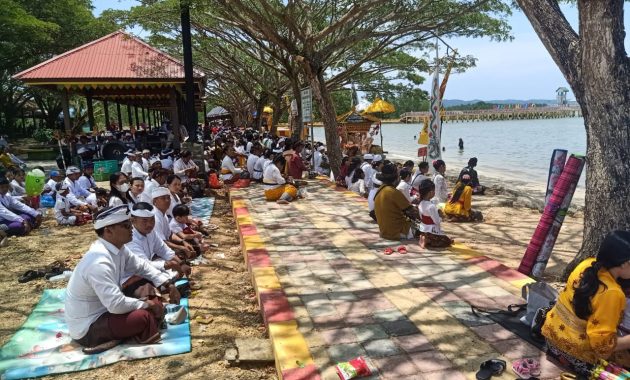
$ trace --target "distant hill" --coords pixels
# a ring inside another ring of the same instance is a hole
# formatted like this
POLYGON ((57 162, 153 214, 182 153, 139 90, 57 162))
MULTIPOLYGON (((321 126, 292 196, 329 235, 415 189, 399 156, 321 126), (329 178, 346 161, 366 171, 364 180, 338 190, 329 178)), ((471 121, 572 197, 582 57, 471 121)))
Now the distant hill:
POLYGON ((514 99, 492 100, 482 100, 478 99, 472 100, 448 99, 445 99, 443 102, 443 106, 446 108, 457 106, 474 104, 479 102, 483 102, 491 104, 523 104, 527 103, 542 104, 556 104, 556 99, 536 99, 520 100, 514 99))

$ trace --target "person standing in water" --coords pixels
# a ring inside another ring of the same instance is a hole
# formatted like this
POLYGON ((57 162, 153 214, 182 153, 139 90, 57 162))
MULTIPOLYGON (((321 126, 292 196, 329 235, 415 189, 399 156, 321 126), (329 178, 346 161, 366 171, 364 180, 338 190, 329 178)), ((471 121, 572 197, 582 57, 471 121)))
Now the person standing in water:
POLYGON ((459 145, 459 150, 464 150, 464 142, 462 138, 459 138, 458 147, 459 145))

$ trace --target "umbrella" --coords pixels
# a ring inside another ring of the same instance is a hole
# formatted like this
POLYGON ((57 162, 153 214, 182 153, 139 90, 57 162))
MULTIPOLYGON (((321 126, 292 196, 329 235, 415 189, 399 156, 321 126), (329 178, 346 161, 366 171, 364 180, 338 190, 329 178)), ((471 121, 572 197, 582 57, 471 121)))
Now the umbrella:
POLYGON ((377 113, 386 114, 395 112, 395 108, 392 104, 385 101, 377 97, 374 102, 373 102, 366 108, 364 112, 367 113, 377 113))
MULTIPOLYGON (((380 114, 382 119, 382 114, 391 113, 395 112, 395 108, 392 104, 385 101, 377 97, 365 110, 364 113, 375 113, 380 114)), ((383 146, 383 140, 382 127, 379 121, 379 128, 381 143, 381 148, 384 153, 383 146)))
POLYGON ((267 106, 265 106, 263 110, 263 113, 267 113, 271 114, 273 113, 273 109, 271 107, 267 106))

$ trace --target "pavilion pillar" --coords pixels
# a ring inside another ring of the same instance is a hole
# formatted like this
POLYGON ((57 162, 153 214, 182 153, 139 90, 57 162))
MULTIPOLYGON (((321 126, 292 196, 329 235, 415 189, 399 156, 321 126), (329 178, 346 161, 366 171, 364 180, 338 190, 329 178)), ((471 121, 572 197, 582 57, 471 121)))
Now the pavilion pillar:
MULTIPOLYGON (((133 127, 133 123, 132 116, 131 107, 128 103, 127 106, 127 112, 129 125, 130 129, 133 127)), ((121 129, 122 131, 122 126, 121 129)))
POLYGON ((105 124, 106 130, 108 129, 110 125, 109 110, 108 106, 108 102, 107 100, 103 100, 104 115, 105 119, 105 124))
POLYGON ((121 107, 119 102, 117 102, 116 105, 117 111, 118 129, 121 130, 122 130, 123 123, 122 122, 122 118, 121 107))
POLYGON ((142 118, 142 123, 146 123, 145 114, 145 108, 143 107, 141 108, 142 118))
POLYGON ((171 123, 172 129, 175 137, 174 146, 175 149, 180 149, 180 146, 179 111, 178 93, 174 87, 170 87, 170 94, 169 99, 170 103, 171 123))
POLYGON ((137 106, 134 106, 135 122, 136 123, 135 125, 136 129, 139 125, 138 108, 137 106))
POLYGON ((206 102, 204 102, 203 105, 203 121, 202 125, 206 125, 207 106, 206 102))
POLYGON ((67 89, 62 90, 62 95, 61 99, 63 111, 64 119, 64 128, 67 134, 69 135, 71 131, 72 127, 71 122, 69 108, 69 98, 67 89))
POLYGON ((92 95, 89 93, 86 94, 87 103, 88 121, 91 132, 95 127, 95 122, 93 108, 93 102, 92 95))

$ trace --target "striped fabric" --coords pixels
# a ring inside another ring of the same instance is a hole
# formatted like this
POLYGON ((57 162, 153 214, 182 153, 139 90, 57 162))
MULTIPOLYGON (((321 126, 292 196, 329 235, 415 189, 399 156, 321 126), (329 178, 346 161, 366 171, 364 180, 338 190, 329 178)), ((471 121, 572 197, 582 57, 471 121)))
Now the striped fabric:
POLYGON ((547 253, 547 257, 545 261, 545 266, 550 254, 561 226, 562 222, 558 225, 554 226, 554 221, 560 210, 564 207, 564 214, 570 202, 584 166, 585 160, 584 156, 571 155, 566 164, 562 173, 555 186, 552 194, 545 208, 538 225, 532 237, 521 262, 518 271, 526 275, 530 275, 536 262, 547 239, 549 234, 554 236, 552 244, 545 247, 547 253))

